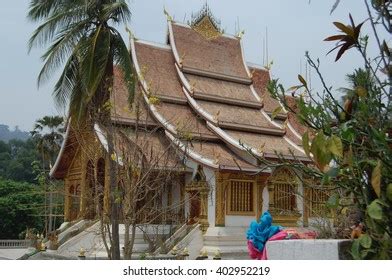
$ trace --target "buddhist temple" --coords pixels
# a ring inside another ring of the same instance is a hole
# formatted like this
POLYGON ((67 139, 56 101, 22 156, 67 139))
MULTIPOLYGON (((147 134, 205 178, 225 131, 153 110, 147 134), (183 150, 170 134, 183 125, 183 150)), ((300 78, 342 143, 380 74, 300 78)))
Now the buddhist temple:
MULTIPOLYGON (((65 220, 94 219, 109 208, 109 159, 114 156, 120 167, 133 158, 127 156, 136 153, 139 161, 149 162, 155 172, 172 174, 169 184, 165 183, 158 198, 159 202, 149 207, 173 206, 165 212, 165 219, 158 219, 151 223, 166 223, 171 216, 177 224, 196 224, 204 236, 219 236, 242 229, 242 235, 251 221, 257 219, 264 211, 269 210, 278 224, 290 226, 306 226, 314 211, 322 201, 313 200, 308 204, 304 198, 308 193, 304 191, 299 175, 287 169, 272 168, 260 163, 259 157, 275 162, 280 156, 286 159, 312 163, 303 150, 301 136, 305 131, 294 114, 282 110, 275 116, 274 111, 280 106, 279 102, 271 97, 267 90, 270 73, 265 67, 245 61, 241 35, 230 35, 225 33, 209 8, 206 6, 186 24, 175 21, 167 12, 167 37, 164 43, 147 42, 132 35, 130 41, 130 52, 138 81, 135 103, 130 106, 122 71, 115 69, 114 87, 111 93, 111 119, 114 129, 109 129, 93 123, 91 131, 82 131, 69 122, 64 143, 50 176, 65 181, 65 220), (110 132, 115 139, 115 154, 109 155, 107 138, 110 132)), ((204 247, 218 246, 205 242, 204 247)), ((123 184, 125 179, 118 181, 123 184)))

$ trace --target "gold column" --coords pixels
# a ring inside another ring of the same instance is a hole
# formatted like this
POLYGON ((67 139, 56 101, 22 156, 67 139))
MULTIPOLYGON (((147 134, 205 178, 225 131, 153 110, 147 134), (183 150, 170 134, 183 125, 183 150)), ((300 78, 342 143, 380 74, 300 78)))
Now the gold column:
POLYGON ((215 173, 216 181, 216 209, 215 216, 216 214, 215 221, 215 226, 225 226, 225 213, 224 192, 224 182, 222 174, 218 171, 215 173))
POLYGON ((70 222, 70 202, 69 183, 68 179, 65 179, 64 190, 64 221, 68 222, 69 220, 70 222))
POLYGON ((197 192, 200 200, 200 213, 198 217, 198 222, 200 225, 201 230, 205 233, 209 226, 208 217, 208 198, 209 192, 210 190, 206 181, 200 181, 196 182, 193 182, 186 186, 186 191, 190 193, 194 193, 197 192))
POLYGON ((206 182, 203 182, 203 185, 200 186, 200 192, 201 206, 199 221, 201 230, 202 230, 204 234, 207 230, 209 226, 208 217, 208 200, 209 188, 206 182))
POLYGON ((265 176, 261 175, 257 178, 256 186, 257 196, 257 214, 256 219, 257 219, 262 215, 263 201, 263 194, 264 188, 266 188, 267 187, 266 182, 267 182, 267 178, 265 176))

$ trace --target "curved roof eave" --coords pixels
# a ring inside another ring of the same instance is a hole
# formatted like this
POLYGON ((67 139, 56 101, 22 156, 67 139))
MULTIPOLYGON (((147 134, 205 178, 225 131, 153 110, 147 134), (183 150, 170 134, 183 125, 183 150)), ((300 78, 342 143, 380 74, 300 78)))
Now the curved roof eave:
MULTIPOLYGON (((234 151, 238 150, 243 151, 247 149, 240 145, 233 138, 221 129, 219 129, 221 133, 217 133, 218 130, 215 130, 212 128, 219 128, 215 125, 217 124, 213 117, 207 112, 199 106, 195 100, 190 95, 193 91, 192 87, 187 79, 181 70, 182 65, 176 45, 173 32, 172 21, 168 21, 169 39, 172 50, 176 63, 176 69, 179 76, 180 80, 183 85, 183 90, 186 97, 190 105, 206 120, 209 127, 215 131, 222 140, 230 144, 231 149, 235 148, 234 151)), ((272 120, 264 110, 260 109, 261 114, 273 125, 278 128, 283 128, 281 125, 272 120)), ((285 141, 294 148, 304 154, 304 150, 297 145, 285 136, 284 139, 285 141)), ((245 68, 251 78, 250 70, 244 58, 243 46, 240 40, 242 60, 245 68)), ((252 93, 257 99, 261 101, 260 97, 255 90, 252 83, 250 87, 252 93)), ((258 155, 261 155, 253 148, 249 147, 250 150, 257 152, 258 155)), ((284 111, 286 111, 280 102, 279 102, 282 107, 284 111)))
MULTIPOLYGON (((143 78, 136 54, 135 42, 134 38, 131 38, 131 53, 132 57, 138 77, 138 79, 142 86, 143 97, 149 109, 152 114, 156 119, 165 129, 165 135, 175 144, 181 149, 181 142, 173 135, 177 135, 177 132, 174 126, 169 123, 158 111, 155 106, 148 101, 146 94, 149 90, 147 83, 143 78)), ((202 156, 195 152, 190 150, 183 151, 194 160, 211 167, 216 169, 219 168, 219 165, 214 164, 212 160, 203 158, 202 156)))
MULTIPOLYGON (((246 68, 249 69, 249 66, 269 73, 269 71, 265 69, 261 66, 253 63, 247 62, 246 64, 246 68)), ((300 140, 302 140, 302 138, 300 135, 290 123, 288 120, 287 126, 290 131, 300 140)), ((278 127, 283 128, 283 126, 273 121, 271 117, 264 111, 266 118, 270 120, 274 125, 278 127)), ((283 113, 287 114, 288 112, 284 107, 280 100, 277 100, 283 111, 283 113)), ((252 85, 252 92, 258 96, 259 96, 252 85)))
POLYGON ((195 161, 212 168, 215 169, 219 169, 219 165, 214 163, 213 160, 206 158, 205 158, 199 154, 191 150, 186 148, 184 144, 169 132, 167 131, 165 131, 165 135, 181 150, 187 155, 191 157, 195 161))
POLYGON ((49 177, 53 178, 55 173, 56 173, 58 166, 63 156, 64 151, 67 143, 68 143, 69 133, 70 135, 71 123, 71 118, 69 118, 66 130, 66 135, 65 133, 64 139, 61 146, 59 153, 56 159, 55 163, 51 169, 49 173, 49 177))
MULTIPOLYGON (((225 142, 232 146, 237 150, 242 151, 252 150, 255 154, 260 155, 254 148, 246 146, 242 146, 238 143, 230 136, 224 131, 217 126, 217 122, 214 119, 212 115, 207 112, 202 108, 198 105, 196 101, 190 94, 192 92, 192 88, 190 86, 189 82, 181 71, 177 65, 176 66, 177 72, 183 85, 183 91, 190 105, 194 110, 206 120, 207 126, 215 132, 218 136, 220 138, 225 142)), ((249 158, 245 157, 247 161, 249 162, 249 158)), ((251 160, 250 163, 255 164, 251 160)))

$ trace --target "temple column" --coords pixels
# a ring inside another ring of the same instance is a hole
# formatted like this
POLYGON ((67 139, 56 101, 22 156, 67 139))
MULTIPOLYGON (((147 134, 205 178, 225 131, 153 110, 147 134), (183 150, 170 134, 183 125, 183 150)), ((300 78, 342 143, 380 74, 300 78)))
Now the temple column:
POLYGON ((64 190, 64 220, 65 222, 69 222, 70 220, 70 189, 69 180, 65 179, 64 190))
POLYGON ((201 210, 200 213, 199 221, 200 227, 204 234, 206 232, 209 226, 208 217, 208 202, 209 188, 207 184, 208 183, 206 183, 201 186, 200 187, 201 210))
POLYGON ((257 203, 256 207, 257 211, 256 215, 256 219, 257 219, 267 210, 264 210, 264 190, 267 189, 266 186, 267 177, 264 175, 262 174, 257 177, 256 183, 257 199, 257 203))
POLYGON ((198 214, 197 221, 200 225, 201 230, 205 233, 209 226, 208 217, 208 198, 209 192, 210 190, 206 181, 200 181, 196 182, 192 182, 186 186, 186 190, 189 195, 193 199, 199 199, 200 201, 200 209, 198 214))
POLYGON ((301 178, 297 178, 297 193, 296 197, 297 209, 301 216, 299 220, 301 226, 305 226, 306 223, 307 225, 307 218, 305 218, 305 213, 304 200, 305 202, 304 195, 305 195, 304 192, 303 184, 301 178))
POLYGON ((225 226, 225 213, 224 192, 224 182, 222 174, 218 171, 216 171, 215 175, 216 179, 215 194, 216 203, 215 218, 215 226, 225 226))

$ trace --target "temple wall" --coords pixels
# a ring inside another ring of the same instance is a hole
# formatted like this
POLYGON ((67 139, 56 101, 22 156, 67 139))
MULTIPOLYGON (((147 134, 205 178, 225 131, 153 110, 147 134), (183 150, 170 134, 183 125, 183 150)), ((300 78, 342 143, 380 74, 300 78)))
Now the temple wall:
MULTIPOLYGON (((185 185, 187 185, 191 183, 197 172, 198 163, 188 158, 185 162, 186 167, 191 169, 194 172, 190 173, 186 173, 185 176, 185 185)), ((185 201, 184 208, 184 213, 185 219, 186 221, 189 217, 190 209, 190 196, 188 192, 185 192, 184 195, 184 203, 185 201)))
MULTIPOLYGON (((71 221, 82 218, 86 218, 87 211, 93 202, 90 196, 87 188, 88 182, 86 181, 87 167, 87 162, 90 161, 94 164, 94 172, 95 174, 98 159, 104 155, 104 152, 93 131, 81 130, 74 133, 78 133, 78 147, 74 157, 72 160, 64 179, 65 184, 65 194, 64 209, 65 221, 71 221), (78 209, 76 209, 76 203, 78 203, 78 209)), ((105 205, 104 209, 108 209, 108 205, 105 205)), ((105 176, 107 177, 108 172, 105 172, 105 176)))
POLYGON ((215 225, 215 214, 216 202, 215 197, 216 187, 216 183, 215 172, 211 168, 205 167, 204 166, 203 170, 206 176, 206 180, 210 189, 209 191, 208 198, 208 219, 209 225, 215 225))
POLYGON ((266 184, 269 174, 250 175, 243 172, 221 172, 216 172, 216 189, 215 226, 248 226, 251 221, 257 219, 265 209, 267 205, 265 204, 264 199, 268 197, 268 191, 266 187, 266 184), (243 182, 249 187, 252 186, 251 201, 245 203, 252 203, 253 206, 250 212, 245 213, 241 212, 232 213, 229 209, 230 208, 229 203, 230 203, 229 198, 230 186, 231 182, 235 182, 239 184, 243 182))

